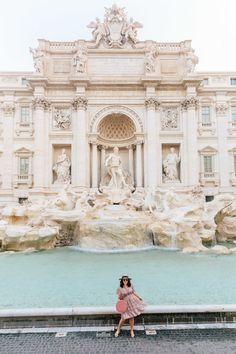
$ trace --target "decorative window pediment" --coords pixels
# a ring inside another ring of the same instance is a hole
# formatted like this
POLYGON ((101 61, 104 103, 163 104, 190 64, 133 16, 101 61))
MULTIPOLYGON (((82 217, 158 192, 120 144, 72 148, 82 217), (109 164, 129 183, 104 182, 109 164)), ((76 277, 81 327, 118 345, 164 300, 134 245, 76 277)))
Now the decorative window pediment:
POLYGON ((219 151, 214 148, 210 146, 207 146, 203 148, 204 149, 199 150, 199 153, 202 155, 206 155, 210 154, 208 155, 213 155, 217 153, 219 151))
POLYGON ((32 156, 34 152, 24 147, 20 148, 14 151, 14 154, 17 156, 32 156))

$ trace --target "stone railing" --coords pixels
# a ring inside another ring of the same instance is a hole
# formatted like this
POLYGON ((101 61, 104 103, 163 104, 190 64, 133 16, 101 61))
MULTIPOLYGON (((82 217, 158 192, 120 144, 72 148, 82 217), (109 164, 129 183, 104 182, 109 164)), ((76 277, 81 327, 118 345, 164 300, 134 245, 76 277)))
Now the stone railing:
POLYGON ((199 123, 198 121, 198 131, 201 136, 204 132, 209 132, 212 134, 210 135, 215 135, 216 131, 216 122, 214 121, 209 122, 205 123, 200 121, 199 123))
POLYGON ((199 176, 199 179, 202 186, 203 184, 203 186, 210 183, 214 185, 214 186, 218 186, 220 181, 219 178, 219 174, 216 172, 201 172, 199 176))
POLYGON ((230 135, 231 135, 236 132, 236 121, 234 121, 230 120, 228 123, 228 131, 230 135))
POLYGON ((34 132, 34 124, 33 122, 29 122, 21 123, 23 122, 18 122, 16 123, 16 127, 15 131, 17 135, 20 135, 22 133, 28 133, 32 136, 34 132))
POLYGON ((231 172, 230 175, 230 182, 232 186, 236 186, 236 170, 235 172, 231 172))
POLYGON ((73 50, 75 49, 75 42, 50 42, 50 50, 54 51, 58 51, 73 50))
POLYGON ((14 175, 14 177, 13 183, 14 187, 17 187, 19 185, 25 184, 26 185, 29 187, 32 187, 33 183, 33 175, 31 174, 18 174, 14 175))

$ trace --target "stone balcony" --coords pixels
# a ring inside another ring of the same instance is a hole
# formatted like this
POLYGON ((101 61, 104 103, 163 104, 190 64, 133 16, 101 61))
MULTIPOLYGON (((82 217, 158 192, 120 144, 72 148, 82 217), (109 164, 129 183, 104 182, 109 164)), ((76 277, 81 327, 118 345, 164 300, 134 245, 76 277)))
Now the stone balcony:
POLYGON ((230 182, 232 186, 236 186, 236 172, 231 172, 230 175, 230 182))
POLYGON ((33 175, 31 174, 16 174, 15 176, 14 174, 13 186, 16 188, 21 185, 24 185, 30 188, 33 184, 33 175))
POLYGON ((219 177, 219 173, 215 172, 201 172, 199 178, 200 184, 203 186, 219 186, 220 181, 219 177))
POLYGON ((34 126, 33 122, 21 123, 23 122, 17 122, 16 125, 15 131, 17 136, 18 136, 22 133, 26 133, 30 135, 31 136, 33 135, 34 131, 34 126))
POLYGON ((236 121, 229 121, 228 124, 228 131, 230 135, 236 134, 236 121))
POLYGON ((204 122, 198 122, 198 129, 199 135, 201 135, 206 132, 206 133, 210 133, 211 135, 215 135, 216 131, 216 122, 202 123, 204 122))

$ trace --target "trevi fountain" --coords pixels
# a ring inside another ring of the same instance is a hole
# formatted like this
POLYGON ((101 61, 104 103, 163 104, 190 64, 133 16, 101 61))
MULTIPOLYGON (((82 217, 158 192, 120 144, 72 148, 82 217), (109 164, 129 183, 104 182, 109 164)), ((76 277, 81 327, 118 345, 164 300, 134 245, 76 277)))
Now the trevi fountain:
POLYGON ((149 304, 235 304, 236 224, 236 116, 235 73, 195 72, 198 59, 189 39, 174 43, 161 43, 154 40, 138 41, 138 31, 143 25, 126 14, 124 8, 114 5, 105 9, 104 21, 96 19, 88 24, 93 38, 89 40, 80 39, 70 42, 56 42, 40 39, 37 49, 30 48, 34 64, 34 72, 0 73, 0 255, 1 277, 1 308, 88 306, 114 304, 116 287, 121 274, 129 274, 149 304))
MULTIPOLYGON (((40 250, 63 246, 76 245, 83 250, 124 250, 141 249, 152 246, 157 246, 181 250, 185 252, 202 252, 231 253, 236 252, 236 246, 228 248, 217 243, 228 242, 233 245, 236 240, 236 202, 233 196, 228 194, 219 194, 212 202, 206 202, 201 188, 199 184, 187 192, 175 191, 174 187, 164 188, 149 188, 145 190, 136 190, 130 173, 123 169, 119 150, 116 146, 106 158, 104 168, 105 172, 97 192, 93 193, 86 191, 75 193, 71 187, 69 177, 70 160, 63 149, 54 168, 57 174, 57 180, 60 185, 60 189, 57 195, 52 199, 40 198, 33 201, 29 200, 22 205, 1 206, 1 251, 40 250)), ((171 147, 170 151, 163 163, 165 178, 171 182, 177 179, 177 165, 180 159, 171 147)))

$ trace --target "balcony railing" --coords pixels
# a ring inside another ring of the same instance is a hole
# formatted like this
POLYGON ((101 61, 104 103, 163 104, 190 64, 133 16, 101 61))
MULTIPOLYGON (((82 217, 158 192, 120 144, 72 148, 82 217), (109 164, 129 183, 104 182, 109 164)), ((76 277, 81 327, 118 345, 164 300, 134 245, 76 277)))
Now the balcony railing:
POLYGON ((31 187, 33 184, 33 175, 31 174, 17 174, 15 175, 14 176, 14 186, 17 187, 19 185, 28 185, 26 186, 31 187))
POLYGON ((228 130, 230 135, 233 135, 231 134, 236 133, 236 121, 229 121, 228 124, 228 130))
POLYGON ((32 136, 34 132, 34 126, 33 122, 17 122, 16 124, 16 128, 15 130, 17 135, 20 135, 22 133, 28 133, 32 136))
POLYGON ((216 172, 201 172, 199 177, 201 185, 212 184, 215 186, 218 186, 220 181, 219 178, 219 174, 216 172))
POLYGON ((231 172, 230 175, 230 182, 232 186, 236 186, 236 170, 235 172, 231 172))
POLYGON ((198 131, 201 136, 204 132, 209 132, 212 134, 210 135, 215 135, 216 131, 216 123, 213 121, 209 122, 198 122, 198 131))

